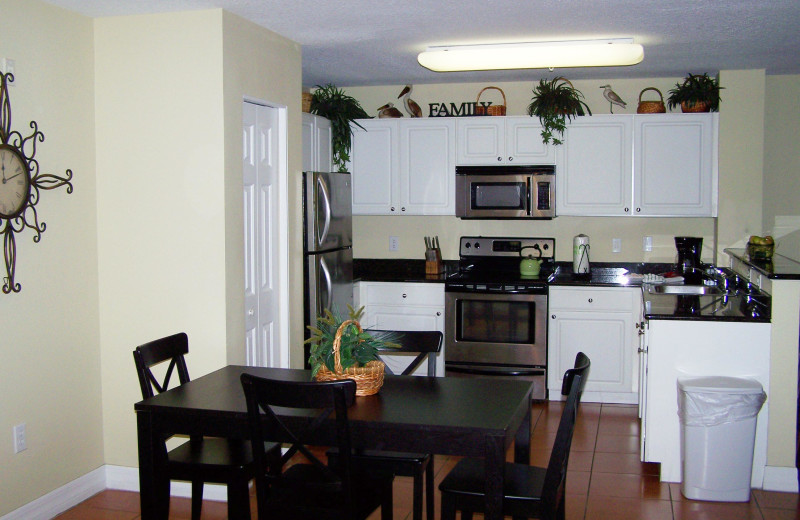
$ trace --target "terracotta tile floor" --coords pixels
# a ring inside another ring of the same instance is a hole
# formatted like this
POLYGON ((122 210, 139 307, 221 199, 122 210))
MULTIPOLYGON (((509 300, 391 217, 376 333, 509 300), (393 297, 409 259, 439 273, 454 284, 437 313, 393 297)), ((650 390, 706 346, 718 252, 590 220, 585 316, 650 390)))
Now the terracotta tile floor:
MULTIPOLYGON (((602 520, 777 520, 800 519, 800 501, 797 494, 754 490, 749 503, 723 503, 692 501, 681 497, 679 485, 658 482, 658 465, 639 462, 638 423, 636 406, 584 403, 581 407, 570 459, 567 487, 567 520, 602 520)), ((57 517, 61 520, 139 520, 139 493, 106 490, 57 517)), ((534 404, 531 454, 532 464, 546 465, 562 408, 560 401, 534 404)), ((395 482, 394 520, 411 520, 411 478, 398 477, 395 482)), ((227 516, 225 503, 205 501, 202 518, 210 520, 225 520, 227 516)), ((190 519, 190 507, 188 499, 172 498, 170 519, 190 519)), ((437 484, 457 461, 454 457, 436 456, 437 484)), ((437 519, 440 506, 437 492, 437 519)), ((380 519, 377 511, 370 519, 380 519)), ((255 511, 255 497, 251 508, 255 511)))

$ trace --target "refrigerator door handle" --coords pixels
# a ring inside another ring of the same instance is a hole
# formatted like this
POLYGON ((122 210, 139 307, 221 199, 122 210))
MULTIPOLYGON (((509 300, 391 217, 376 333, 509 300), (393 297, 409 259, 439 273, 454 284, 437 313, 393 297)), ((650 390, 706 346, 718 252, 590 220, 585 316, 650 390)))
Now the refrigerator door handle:
POLYGON ((325 304, 322 309, 319 309, 320 314, 325 308, 330 309, 332 304, 333 294, 333 284, 330 271, 324 259, 325 258, 320 257, 319 263, 322 276, 321 283, 324 282, 327 286, 327 295, 325 304))
POLYGON ((317 211, 319 211, 319 206, 322 205, 325 212, 325 216, 324 225, 322 230, 317 238, 318 246, 322 246, 327 237, 331 222, 331 215, 330 194, 326 183, 322 176, 317 176, 317 182, 319 189, 317 197, 317 211))

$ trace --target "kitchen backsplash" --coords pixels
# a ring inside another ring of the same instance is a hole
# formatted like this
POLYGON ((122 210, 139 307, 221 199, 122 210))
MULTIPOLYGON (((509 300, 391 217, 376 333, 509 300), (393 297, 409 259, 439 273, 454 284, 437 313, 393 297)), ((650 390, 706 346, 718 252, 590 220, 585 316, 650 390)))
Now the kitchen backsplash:
POLYGON ((424 237, 438 235, 443 258, 449 260, 458 259, 458 240, 463 235, 554 237, 556 241, 556 261, 568 261, 572 260, 572 242, 575 235, 582 233, 590 237, 590 259, 601 262, 653 262, 674 263, 676 255, 674 236, 700 236, 704 237, 703 261, 713 261, 714 233, 714 218, 659 218, 605 217, 601 218, 579 217, 558 217, 552 220, 517 221, 499 220, 462 220, 454 217, 394 216, 354 216, 353 221, 353 245, 355 258, 424 259, 424 237), (650 235, 654 241, 652 251, 643 252, 643 238, 650 235), (612 253, 612 241, 615 237, 621 239, 621 252, 612 253), (390 251, 390 237, 398 237, 398 251, 390 251))

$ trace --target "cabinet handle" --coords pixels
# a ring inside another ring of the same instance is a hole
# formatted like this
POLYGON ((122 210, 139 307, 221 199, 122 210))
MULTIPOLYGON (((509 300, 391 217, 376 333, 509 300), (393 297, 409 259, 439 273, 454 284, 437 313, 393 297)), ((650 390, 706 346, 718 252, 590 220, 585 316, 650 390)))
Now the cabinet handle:
POLYGON ((508 159, 509 162, 512 162, 513 161, 513 157, 509 156, 508 159))
POLYGON ((639 213, 637 212, 641 212, 641 208, 636 208, 636 212, 639 213))
POLYGON ((393 213, 395 211, 395 207, 391 207, 390 209, 393 213))
POLYGON ((555 315, 551 315, 552 320, 553 319, 556 319, 556 315, 554 314, 555 315))
POLYGON ((625 207, 624 210, 625 213, 628 213, 629 212, 629 208, 627 207, 625 207))
POLYGON ((404 208, 403 206, 401 209, 402 212, 405 212, 406 210, 405 206, 404 208))
POLYGON ((503 158, 502 160, 502 157, 497 157, 498 162, 502 162, 503 158))
POLYGON ((593 299, 591 298, 589 298, 588 301, 589 303, 593 303, 593 299))
POLYGON ((407 294, 403 293, 405 294, 402 294, 402 298, 407 298, 407 294))
POLYGON ((436 314, 436 316, 440 316, 443 314, 439 311, 437 311, 436 314))

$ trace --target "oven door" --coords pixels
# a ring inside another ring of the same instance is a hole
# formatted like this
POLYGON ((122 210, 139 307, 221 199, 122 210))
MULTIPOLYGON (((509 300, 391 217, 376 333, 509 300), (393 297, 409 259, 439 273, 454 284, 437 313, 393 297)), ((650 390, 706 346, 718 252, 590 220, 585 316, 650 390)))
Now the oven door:
POLYGON ((464 218, 531 218, 531 177, 527 175, 456 175, 456 216, 464 218))
POLYGON ((547 294, 513 294, 470 292, 446 292, 445 329, 445 362, 500 365, 533 366, 545 367, 547 359, 547 294))

